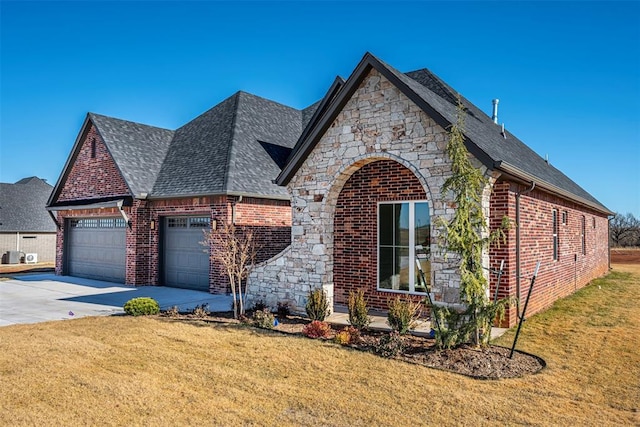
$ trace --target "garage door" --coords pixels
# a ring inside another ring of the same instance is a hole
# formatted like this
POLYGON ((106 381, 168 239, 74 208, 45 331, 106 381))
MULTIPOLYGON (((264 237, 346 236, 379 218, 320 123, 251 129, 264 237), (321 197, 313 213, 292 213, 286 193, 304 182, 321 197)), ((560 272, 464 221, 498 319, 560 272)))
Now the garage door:
POLYGON ((208 249, 200 243, 204 240, 203 230, 210 229, 210 217, 169 217, 164 220, 164 242, 163 247, 164 285, 199 290, 209 292, 209 272, 210 266, 208 249))
POLYGON ((67 275, 124 283, 125 281, 126 239, 126 225, 123 218, 85 218, 70 220, 67 238, 67 275))

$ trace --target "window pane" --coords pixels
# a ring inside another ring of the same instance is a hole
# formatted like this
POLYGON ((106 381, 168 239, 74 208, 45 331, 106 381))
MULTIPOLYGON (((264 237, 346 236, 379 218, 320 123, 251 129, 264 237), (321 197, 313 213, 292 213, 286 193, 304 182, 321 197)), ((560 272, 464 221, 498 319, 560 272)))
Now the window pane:
POLYGON ((380 288, 388 289, 392 289, 393 278, 394 274, 393 267, 394 263, 393 254, 393 248, 387 247, 381 247, 379 251, 379 284, 380 288))
POLYGON ((396 229, 395 244, 402 246, 409 246, 409 203, 400 203, 395 205, 394 214, 395 212, 396 229))
POLYGON ((393 245, 393 230, 394 222, 393 215, 394 205, 390 204, 380 204, 379 207, 379 239, 380 245, 393 245))
POLYGON ((415 241, 416 245, 422 245, 427 251, 430 247, 430 230, 429 207, 427 203, 415 203, 415 241))
POLYGON ((409 278, 409 261, 410 263, 409 254, 409 247, 405 248, 398 248, 395 250, 396 262, 396 273, 398 277, 399 283, 399 289, 405 291, 410 291, 409 278))

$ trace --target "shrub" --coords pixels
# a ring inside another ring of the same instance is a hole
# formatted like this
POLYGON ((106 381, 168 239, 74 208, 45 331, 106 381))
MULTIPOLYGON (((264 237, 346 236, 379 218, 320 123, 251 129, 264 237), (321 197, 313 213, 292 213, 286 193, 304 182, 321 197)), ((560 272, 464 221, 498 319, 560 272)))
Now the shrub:
POLYGON ((376 354, 388 358, 394 357, 401 353, 404 349, 404 344, 403 337, 397 331, 393 331, 388 334, 380 338, 375 349, 376 354))
POLYGON ((157 301, 149 297, 138 297, 132 299, 128 301, 124 304, 124 310, 126 314, 135 316, 144 315, 149 315, 158 314, 160 309, 159 305, 157 301))
POLYGON ((303 335, 304 335, 310 338, 328 338, 331 333, 331 329, 330 325, 325 322, 317 320, 315 320, 305 326, 302 331, 303 335))
POLYGON ((252 324, 260 328, 267 329, 272 329, 274 326, 275 317, 270 311, 269 309, 265 308, 264 309, 255 311, 253 314, 252 320, 252 324))
POLYGON ((268 307, 265 302, 261 299, 255 302, 252 307, 252 311, 256 312, 258 311, 262 311, 268 308, 268 307))
POLYGON ((178 307, 174 305, 165 311, 165 315, 166 315, 173 318, 178 317, 180 314, 178 307))
POLYGON ((421 311, 421 305, 409 299, 402 299, 401 297, 397 297, 388 303, 388 311, 387 322, 392 329, 399 332, 402 336, 410 330, 414 329, 417 325, 417 320, 421 311))
POLYGON ((199 318, 203 318, 207 317, 210 313, 208 309, 208 303, 204 303, 199 305, 198 305, 193 308, 192 313, 195 317, 199 318))
POLYGON ((285 318, 291 314, 291 309, 290 304, 287 300, 282 302, 278 302, 277 305, 277 314, 280 319, 285 318))
POLYGON ((368 309, 363 290, 359 288, 356 292, 350 291, 348 300, 349 322, 352 326, 360 330, 367 327, 370 323, 371 319, 368 315, 368 309))
POLYGON ((325 320, 328 314, 329 310, 329 306, 326 294, 322 288, 317 288, 310 291, 307 300, 306 307, 306 311, 309 318, 313 321, 317 320, 321 321, 325 320))
POLYGON ((350 326, 345 328, 337 333, 334 339, 335 342, 342 345, 355 344, 360 341, 360 331, 354 327, 350 326))

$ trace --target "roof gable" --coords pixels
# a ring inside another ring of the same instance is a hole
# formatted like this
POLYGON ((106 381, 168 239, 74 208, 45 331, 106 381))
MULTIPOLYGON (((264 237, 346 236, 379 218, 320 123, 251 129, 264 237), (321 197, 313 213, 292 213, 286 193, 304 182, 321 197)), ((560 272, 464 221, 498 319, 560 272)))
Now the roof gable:
POLYGON ((72 202, 78 203, 113 197, 131 196, 132 192, 110 150, 88 114, 80 133, 68 158, 62 173, 57 182, 47 204, 48 207, 58 206, 62 203, 72 202))
POLYGON ((40 178, 34 177, 22 179, 14 184, 0 183, 0 232, 55 232, 56 228, 55 223, 46 210, 46 203, 53 189, 53 187, 40 178))
POLYGON ((145 193, 151 193, 174 134, 174 131, 101 115, 93 113, 88 114, 107 147, 118 167, 125 181, 135 196, 145 193))
MULTIPOLYGON (((286 185, 292 178, 372 68, 383 75, 439 125, 447 130, 456 119, 458 93, 428 70, 424 69, 405 74, 401 73, 367 52, 351 75, 335 95, 325 111, 309 123, 307 134, 300 138, 289 161, 277 179, 278 185, 286 185)), ((489 169, 495 169, 521 180, 529 182, 535 181, 536 185, 605 213, 612 213, 587 192, 561 172, 546 162, 532 150, 509 132, 505 132, 506 139, 501 130, 488 116, 469 101, 461 97, 467 116, 465 123, 465 144, 468 150, 489 169)))

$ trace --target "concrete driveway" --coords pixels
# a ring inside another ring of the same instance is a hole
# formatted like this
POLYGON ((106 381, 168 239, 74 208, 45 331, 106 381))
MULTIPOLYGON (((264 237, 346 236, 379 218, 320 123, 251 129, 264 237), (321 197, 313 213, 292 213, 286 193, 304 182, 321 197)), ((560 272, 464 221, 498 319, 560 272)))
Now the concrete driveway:
POLYGON ((68 319, 89 316, 103 316, 124 313, 123 304, 130 299, 137 297, 152 297, 158 302, 163 310, 176 305, 182 311, 187 311, 201 304, 208 304, 211 311, 228 311, 231 306, 231 296, 215 295, 203 292, 174 288, 154 286, 137 287, 95 280, 49 274, 27 274, 0 281, 0 326, 68 319))

